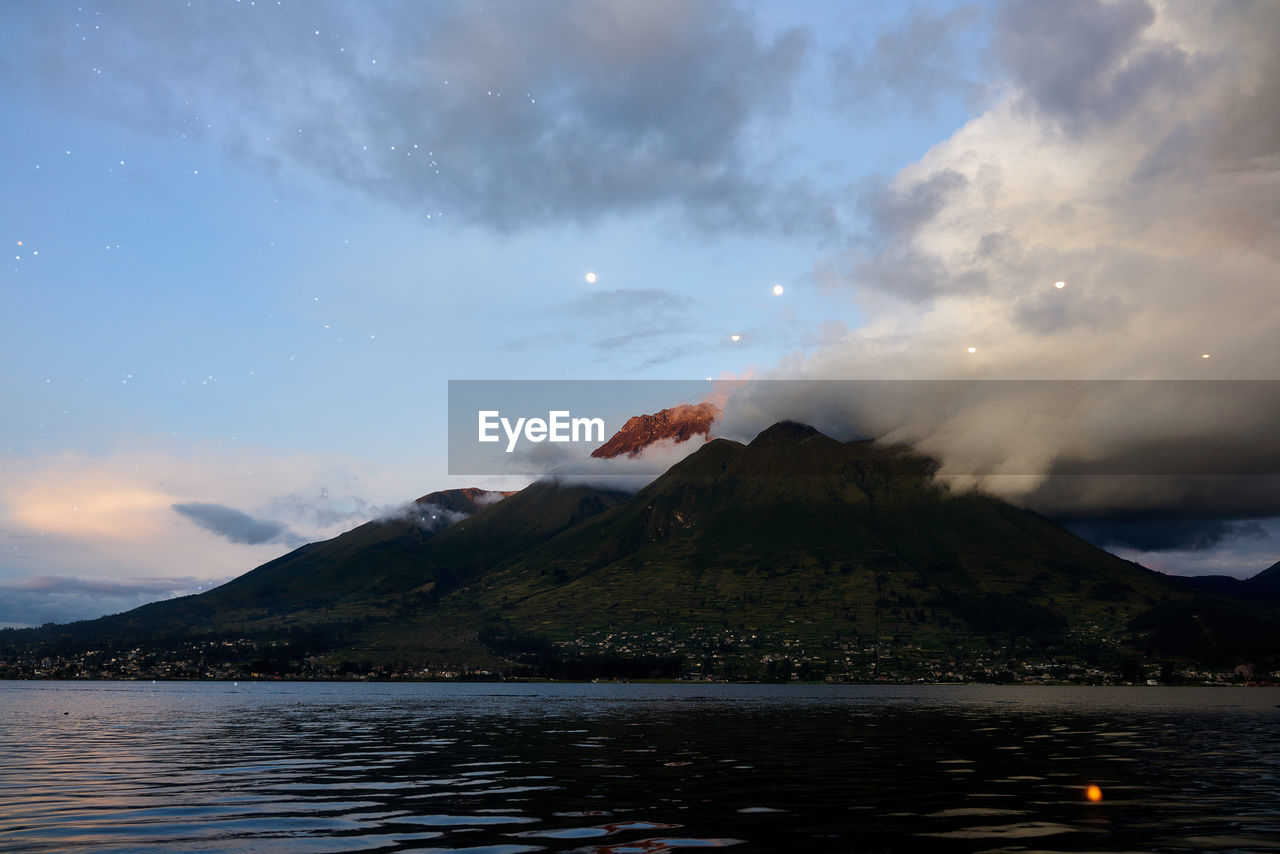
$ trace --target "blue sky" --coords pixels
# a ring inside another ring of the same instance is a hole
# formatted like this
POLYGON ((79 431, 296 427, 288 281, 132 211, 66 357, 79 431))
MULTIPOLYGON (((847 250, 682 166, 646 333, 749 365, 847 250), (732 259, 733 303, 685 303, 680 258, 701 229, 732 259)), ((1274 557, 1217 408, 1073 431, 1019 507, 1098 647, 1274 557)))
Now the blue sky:
MULTIPOLYGON (((429 490, 472 484, 446 474, 445 408, 448 379, 694 379, 707 376, 1273 379, 1277 362, 1277 141, 1275 7, 1266 3, 1149 4, 1145 2, 848 4, 610 3, 303 3, 266 0, 190 2, 14 2, 1 7, 0 236, 10 253, 0 268, 0 592, 0 623, 94 616, 233 577, 305 540, 332 535, 429 490), (266 526, 244 542, 173 507, 216 504, 266 526)), ((1095 503, 1042 493, 1037 500, 1070 516, 1124 507, 1206 526, 1195 548, 1158 537, 1126 552, 1170 571, 1253 573, 1279 558, 1270 486, 1219 518, 1192 499, 1129 495, 1095 503)))

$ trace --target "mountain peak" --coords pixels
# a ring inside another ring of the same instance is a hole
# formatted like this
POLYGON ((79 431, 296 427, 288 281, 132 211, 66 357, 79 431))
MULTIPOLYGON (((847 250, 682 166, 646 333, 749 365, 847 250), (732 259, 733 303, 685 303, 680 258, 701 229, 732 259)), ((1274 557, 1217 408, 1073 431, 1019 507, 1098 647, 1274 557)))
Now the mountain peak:
POLYGON ((1280 589, 1280 562, 1277 562, 1248 580, 1253 585, 1266 587, 1280 589))
POLYGON ((650 445, 665 439, 673 439, 678 445, 700 434, 709 440, 711 425, 721 414, 720 409, 712 403, 704 402, 696 404, 681 404, 655 413, 631 417, 617 433, 604 444, 590 453, 593 458, 611 459, 623 455, 634 458, 650 445))
POLYGON ((829 438, 813 427, 802 423, 789 420, 784 420, 776 423, 758 434, 748 446, 790 444, 797 444, 811 441, 816 438, 825 439, 829 438))
POLYGON ((432 492, 416 499, 413 504, 422 505, 432 505, 452 512, 470 516, 482 508, 515 493, 507 491, 493 491, 471 487, 432 492))

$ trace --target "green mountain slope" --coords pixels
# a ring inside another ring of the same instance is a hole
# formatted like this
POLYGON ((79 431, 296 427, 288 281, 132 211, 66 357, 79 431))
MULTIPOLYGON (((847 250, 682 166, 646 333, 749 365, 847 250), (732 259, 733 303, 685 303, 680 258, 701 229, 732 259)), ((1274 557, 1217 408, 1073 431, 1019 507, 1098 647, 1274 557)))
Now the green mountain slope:
POLYGON ((919 647, 949 658, 1019 639, 1038 643, 1094 633, 1122 634, 1130 620, 1164 600, 1189 598, 1182 587, 1099 549, 1040 517, 983 494, 950 495, 930 480, 933 463, 902 448, 882 448, 871 442, 840 443, 801 425, 780 424, 745 446, 723 440, 708 443, 624 504, 522 554, 488 578, 481 605, 506 614, 513 630, 589 648, 605 634, 623 636, 632 648, 659 649, 640 640, 657 626, 686 638, 780 632, 829 656, 847 647, 919 647))
POLYGON ((175 639, 241 636, 304 637, 312 647, 327 649, 350 644, 369 622, 385 622, 389 611, 404 613, 406 602, 419 609, 499 562, 505 556, 554 535, 583 518, 612 506, 627 497, 621 492, 539 483, 510 496, 473 489, 451 490, 423 495, 399 517, 369 522, 330 540, 308 544, 205 593, 154 603, 115 616, 17 633, 19 637, 55 642, 58 648, 96 644, 113 648, 130 644, 131 639, 175 639), (441 510, 455 515, 470 512, 484 523, 478 528, 453 523, 441 510))
POLYGON ((561 488, 554 483, 540 483, 498 502, 459 501, 458 491, 431 494, 416 502, 418 507, 456 507, 453 512, 473 514, 472 518, 449 524, 412 512, 406 517, 368 523, 331 540, 307 545, 205 594, 201 601, 217 609, 257 609, 278 613, 351 604, 387 596, 417 592, 441 594, 471 580, 505 558, 562 531, 579 520, 607 509, 625 498, 625 494, 578 487, 561 488))

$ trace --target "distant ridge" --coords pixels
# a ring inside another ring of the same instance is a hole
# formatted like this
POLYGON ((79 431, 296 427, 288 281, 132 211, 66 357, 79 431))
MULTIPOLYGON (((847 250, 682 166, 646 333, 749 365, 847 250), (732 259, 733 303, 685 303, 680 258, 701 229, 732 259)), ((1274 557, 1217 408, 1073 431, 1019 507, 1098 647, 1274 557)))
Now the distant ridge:
POLYGON ((1249 579, 1248 583, 1257 587, 1264 587, 1280 593, 1280 561, 1276 563, 1249 579))
POLYGON ((1280 561, 1247 579, 1239 579, 1224 575, 1205 575, 1184 577, 1180 579, 1193 587, 1203 591, 1255 602, 1267 602, 1280 605, 1280 561))

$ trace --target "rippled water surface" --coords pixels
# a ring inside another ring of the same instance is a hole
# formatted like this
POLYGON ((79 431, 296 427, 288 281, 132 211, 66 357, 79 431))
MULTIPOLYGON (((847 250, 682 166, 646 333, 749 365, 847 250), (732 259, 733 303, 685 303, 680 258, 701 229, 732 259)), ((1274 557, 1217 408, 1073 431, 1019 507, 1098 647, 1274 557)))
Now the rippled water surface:
POLYGON ((731 847, 736 851, 1280 851, 1280 692, 1270 689, 804 686, 0 682, 0 851, 286 851, 655 852, 731 847), (1090 783, 1103 789, 1101 803, 1084 797, 1090 783))

